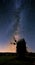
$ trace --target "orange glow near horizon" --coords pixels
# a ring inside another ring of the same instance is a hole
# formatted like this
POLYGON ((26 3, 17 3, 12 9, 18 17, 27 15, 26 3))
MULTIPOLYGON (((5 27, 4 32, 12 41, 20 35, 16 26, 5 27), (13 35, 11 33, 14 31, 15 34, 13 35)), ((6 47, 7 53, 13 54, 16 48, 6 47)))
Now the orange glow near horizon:
POLYGON ((16 45, 12 44, 13 45, 9 44, 7 45, 6 45, 3 49, 1 45, 0 50, 0 52, 11 52, 16 53, 16 45))
MULTIPOLYGON (((2 49, 2 46, 0 46, 0 52, 3 52, 1 53, 6 52, 16 53, 16 45, 12 44, 8 43, 10 44, 5 45, 2 49)), ((29 52, 32 52, 32 49, 31 48, 27 48, 28 53, 29 52)))
MULTIPOLYGON (((3 49, 1 45, 0 48, 0 52, 3 52, 1 53, 6 52, 16 53, 16 45, 12 44, 13 45, 10 44, 6 45, 3 49)), ((27 48, 27 51, 30 52, 34 52, 31 48, 27 48)))
MULTIPOLYGON (((0 52, 12 52, 16 53, 16 45, 12 44, 11 45, 9 41, 6 45, 5 44, 3 48, 1 44, 0 47, 0 52)), ((15 35, 15 39, 18 41, 20 37, 18 36, 20 35, 15 35)), ((12 43, 14 43, 14 39, 13 38, 12 43)))

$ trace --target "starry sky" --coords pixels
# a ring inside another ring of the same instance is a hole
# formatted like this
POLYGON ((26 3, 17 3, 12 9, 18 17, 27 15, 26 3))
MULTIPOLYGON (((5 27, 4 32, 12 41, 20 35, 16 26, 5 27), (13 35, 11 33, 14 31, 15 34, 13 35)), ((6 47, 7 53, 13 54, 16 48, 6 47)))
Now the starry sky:
POLYGON ((5 52, 8 48, 8 51, 14 51, 14 49, 16 46, 15 47, 10 44, 9 46, 9 43, 12 39, 13 36, 16 31, 17 31, 18 35, 18 38, 20 35, 20 38, 24 38, 25 39, 27 44, 29 47, 30 48, 31 48, 34 53, 35 51, 35 0, 0 0, 0 51, 4 51, 5 49, 5 52), (19 19, 17 23, 17 19, 16 15, 18 15, 18 19, 19 19), (13 48, 12 49, 12 47, 13 47, 13 48))

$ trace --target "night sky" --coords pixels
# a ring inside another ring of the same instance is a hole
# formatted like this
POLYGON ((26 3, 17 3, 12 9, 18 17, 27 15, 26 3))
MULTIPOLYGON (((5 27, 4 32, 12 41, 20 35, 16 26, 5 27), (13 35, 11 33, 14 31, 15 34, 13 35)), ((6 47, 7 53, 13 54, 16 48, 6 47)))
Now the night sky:
MULTIPOLYGON (((3 51, 2 49, 4 48, 5 49, 6 46, 6 50, 5 51, 7 50, 7 48, 9 48, 9 49, 13 47, 11 47, 12 45, 10 45, 10 47, 7 47, 7 45, 9 45, 9 43, 12 40, 12 37, 13 35, 17 31, 18 34, 18 38, 20 36, 20 38, 24 38, 26 40, 26 42, 30 49, 31 48, 33 52, 35 52, 35 0, 0 0, 0 51, 3 51), (19 21, 17 26, 17 20, 16 19, 18 18, 16 17, 17 13, 16 12, 18 12, 18 16, 19 16, 19 21)), ((12 49, 11 51, 13 51, 12 49)), ((14 49, 14 48, 13 49, 14 49)))

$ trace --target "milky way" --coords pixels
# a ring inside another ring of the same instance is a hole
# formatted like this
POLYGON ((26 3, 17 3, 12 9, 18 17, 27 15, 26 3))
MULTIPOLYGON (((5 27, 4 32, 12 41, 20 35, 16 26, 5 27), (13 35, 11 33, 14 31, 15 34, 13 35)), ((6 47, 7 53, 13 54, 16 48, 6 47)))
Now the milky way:
POLYGON ((5 45, 9 42, 7 41, 10 41, 12 36, 17 29, 19 35, 20 35, 21 38, 25 38, 26 41, 29 46, 30 47, 34 50, 32 51, 35 51, 35 0, 0 0, 0 45, 4 46, 5 45), (17 24, 17 20, 15 19, 17 19, 16 16, 18 13, 19 19, 18 25, 15 24, 17 24))

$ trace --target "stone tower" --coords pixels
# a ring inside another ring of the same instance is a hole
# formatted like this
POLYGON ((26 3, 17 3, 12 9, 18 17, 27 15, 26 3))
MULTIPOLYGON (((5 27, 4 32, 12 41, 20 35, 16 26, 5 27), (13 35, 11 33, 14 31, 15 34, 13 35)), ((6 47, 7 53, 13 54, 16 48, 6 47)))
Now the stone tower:
POLYGON ((25 57, 26 49, 26 43, 24 39, 21 39, 21 40, 17 42, 17 53, 19 58, 24 58, 25 57))

